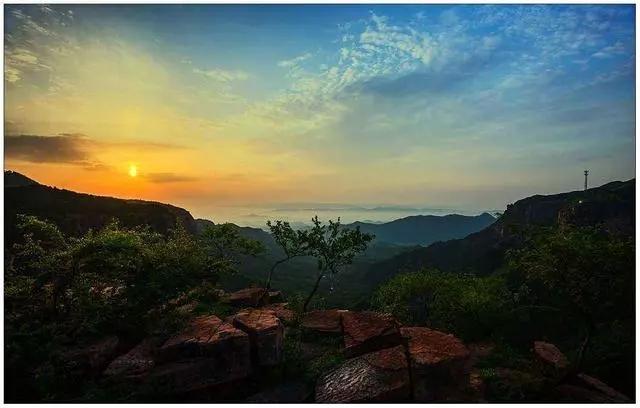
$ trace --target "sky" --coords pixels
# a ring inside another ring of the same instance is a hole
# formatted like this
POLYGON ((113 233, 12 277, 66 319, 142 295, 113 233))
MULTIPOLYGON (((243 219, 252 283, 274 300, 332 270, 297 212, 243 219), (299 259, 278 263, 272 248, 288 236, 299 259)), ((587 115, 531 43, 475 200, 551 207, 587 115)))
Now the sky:
POLYGON ((197 216, 215 219, 234 216, 228 208, 307 207, 312 203, 325 205, 434 207, 471 210, 500 209, 525 196, 581 189, 584 169, 590 169, 590 186, 635 177, 635 9, 633 5, 166 5, 5 5, 5 169, 18 170, 44 184, 95 194, 155 200, 185 207, 197 216))

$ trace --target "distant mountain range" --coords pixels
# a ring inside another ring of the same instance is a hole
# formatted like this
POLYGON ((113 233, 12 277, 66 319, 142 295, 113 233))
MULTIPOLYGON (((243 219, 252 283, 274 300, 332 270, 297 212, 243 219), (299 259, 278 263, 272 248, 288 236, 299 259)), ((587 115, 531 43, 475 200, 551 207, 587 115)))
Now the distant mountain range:
MULTIPOLYGON (((587 190, 544 196, 538 195, 523 199, 509 206, 503 215, 497 220, 487 212, 477 216, 450 215, 442 216, 411 216, 384 223, 356 222, 345 226, 349 228, 360 227, 362 231, 374 233, 377 238, 364 254, 332 281, 323 282, 320 290, 326 294, 332 286, 334 290, 328 300, 330 305, 349 307, 359 301, 366 301, 370 292, 379 284, 399 272, 427 267, 435 267, 445 271, 485 274, 492 272, 502 264, 504 252, 518 243, 518 229, 533 225, 551 225, 568 222, 579 225, 601 225, 608 230, 619 234, 632 235, 635 230, 635 179, 624 182, 615 182, 587 190)), ((100 228, 116 217, 126 227, 146 225, 163 234, 181 222, 194 235, 213 222, 201 219, 195 220, 187 210, 167 204, 140 200, 129 200, 84 194, 42 185, 18 172, 5 171, 5 242, 10 243, 15 232, 15 214, 31 214, 55 222, 65 233, 77 236, 92 228, 100 228)), ((224 285, 230 289, 243 287, 250 283, 261 283, 270 265, 283 254, 269 232, 256 228, 238 226, 241 235, 262 242, 268 251, 256 258, 248 257, 242 259, 239 273, 223 280, 224 285)), ((283 265, 274 277, 274 287, 293 293, 307 290, 312 283, 316 264, 312 258, 297 258, 283 265)))
POLYGON ((348 229, 358 227, 364 232, 376 234, 376 241, 404 245, 427 245, 439 241, 444 241, 457 238, 462 238, 470 234, 481 230, 492 224, 496 219, 487 212, 477 216, 468 216, 455 214, 442 216, 426 215, 411 216, 385 223, 375 223, 357 222, 345 225, 348 229))
POLYGON ((486 274, 492 272, 502 264, 505 251, 518 245, 520 236, 519 231, 530 226, 549 226, 568 223, 580 226, 600 226, 609 232, 626 236, 635 236, 635 179, 623 182, 617 181, 583 191, 576 191, 552 195, 536 195, 518 201, 508 206, 503 215, 494 223, 482 230, 464 238, 435 243, 425 248, 417 248, 380 262, 372 270, 377 274, 386 278, 403 270, 415 270, 425 267, 434 267, 444 271, 486 274))

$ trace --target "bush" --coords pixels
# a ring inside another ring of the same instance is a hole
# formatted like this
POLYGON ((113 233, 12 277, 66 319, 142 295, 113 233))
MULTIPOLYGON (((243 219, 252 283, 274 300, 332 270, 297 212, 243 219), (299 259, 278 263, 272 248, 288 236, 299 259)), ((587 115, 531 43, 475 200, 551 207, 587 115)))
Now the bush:
POLYGON ((397 275, 377 289, 372 298, 372 305, 375 309, 392 314, 405 324, 422 325, 454 333, 462 338, 469 339, 482 338, 492 334, 503 322, 511 305, 511 296, 502 278, 496 276, 488 277, 476 277, 468 275, 456 275, 435 270, 425 270, 397 275))

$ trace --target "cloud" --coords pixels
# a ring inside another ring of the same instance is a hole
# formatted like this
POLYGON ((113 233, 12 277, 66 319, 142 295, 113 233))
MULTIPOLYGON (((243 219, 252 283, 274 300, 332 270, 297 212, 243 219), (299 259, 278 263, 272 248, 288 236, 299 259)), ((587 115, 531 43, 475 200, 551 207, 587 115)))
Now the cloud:
POLYGON ((19 135, 5 137, 5 153, 8 158, 24 161, 39 163, 56 163, 79 164, 84 165, 90 162, 91 156, 89 150, 92 141, 81 135, 73 134, 62 134, 55 136, 19 135))
POLYGON ((109 167, 94 158, 94 152, 99 149, 112 148, 132 148, 144 150, 166 150, 185 149, 185 147, 174 144, 131 140, 108 142, 98 141, 80 133, 62 133, 53 136, 31 135, 6 135, 5 140, 5 154, 7 158, 15 160, 38 163, 62 163, 82 166, 89 170, 103 170, 109 167))
POLYGON ((206 77, 215 81, 225 83, 233 81, 243 80, 247 80, 249 78, 249 74, 243 71, 239 70, 226 70, 214 68, 214 69, 203 70, 198 68, 194 68, 193 71, 195 73, 206 77))
POLYGON ((625 53, 625 46, 619 41, 614 44, 603 48, 597 52, 591 55, 596 58, 610 58, 616 55, 621 55, 625 53))
POLYGON ((170 183, 191 182, 199 180, 199 178, 191 176, 183 175, 178 174, 169 172, 160 172, 158 173, 150 173, 143 176, 146 179, 153 183, 170 183))
POLYGON ((295 66, 306 60, 307 60, 313 56, 311 53, 306 53, 304 54, 288 60, 283 60, 278 62, 277 64, 279 67, 288 68, 295 66))

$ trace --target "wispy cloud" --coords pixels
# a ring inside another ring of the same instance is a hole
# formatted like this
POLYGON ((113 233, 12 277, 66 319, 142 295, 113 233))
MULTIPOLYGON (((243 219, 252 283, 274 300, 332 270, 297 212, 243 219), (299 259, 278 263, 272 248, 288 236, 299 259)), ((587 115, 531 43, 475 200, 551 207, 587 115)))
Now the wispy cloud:
POLYGON ((146 179, 153 183, 180 183, 198 181, 200 178, 192 176, 178 174, 169 172, 160 172, 156 173, 143 174, 142 176, 146 179))
POLYGON ((250 76, 249 74, 241 70, 226 70, 214 68, 215 69, 204 69, 194 68, 193 72, 199 75, 201 75, 215 81, 225 83, 235 81, 240 81, 247 80, 250 76))

